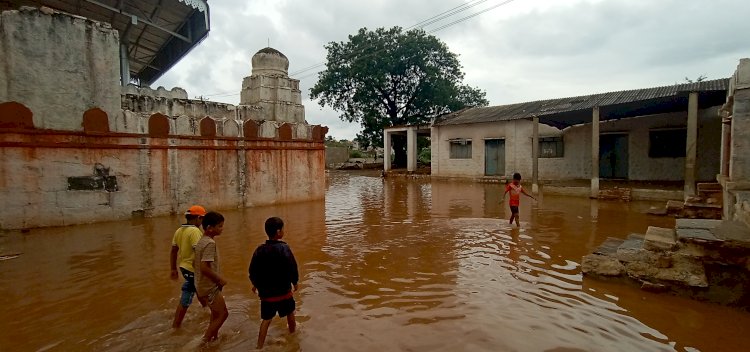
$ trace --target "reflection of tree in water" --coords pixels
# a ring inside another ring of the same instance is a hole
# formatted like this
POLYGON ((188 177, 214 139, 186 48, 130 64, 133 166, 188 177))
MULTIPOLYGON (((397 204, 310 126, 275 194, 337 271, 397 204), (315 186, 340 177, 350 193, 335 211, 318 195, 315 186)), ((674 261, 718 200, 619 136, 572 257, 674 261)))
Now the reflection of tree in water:
POLYGON ((446 303, 446 298, 454 295, 451 289, 455 284, 455 273, 456 265, 453 236, 431 226, 430 199, 423 194, 430 189, 418 181, 391 178, 384 181, 358 183, 357 200, 362 211, 360 221, 353 221, 348 228, 329 234, 329 245, 338 247, 331 259, 341 265, 340 274, 331 278, 343 294, 355 300, 357 305, 361 305, 379 316, 386 316, 405 311, 412 312, 428 310, 446 303))

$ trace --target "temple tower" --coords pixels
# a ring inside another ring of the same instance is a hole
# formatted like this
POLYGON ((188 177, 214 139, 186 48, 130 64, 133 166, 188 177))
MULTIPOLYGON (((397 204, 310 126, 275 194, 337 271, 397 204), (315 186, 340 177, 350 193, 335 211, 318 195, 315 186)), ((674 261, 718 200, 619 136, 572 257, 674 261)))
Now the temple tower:
POLYGON ((259 118, 260 120, 297 123, 306 123, 304 113, 304 107, 301 103, 301 92, 299 88, 299 80, 289 78, 288 73, 289 61, 285 55, 273 48, 268 47, 258 51, 251 59, 252 67, 251 75, 243 80, 240 105, 254 105, 262 108, 259 118))

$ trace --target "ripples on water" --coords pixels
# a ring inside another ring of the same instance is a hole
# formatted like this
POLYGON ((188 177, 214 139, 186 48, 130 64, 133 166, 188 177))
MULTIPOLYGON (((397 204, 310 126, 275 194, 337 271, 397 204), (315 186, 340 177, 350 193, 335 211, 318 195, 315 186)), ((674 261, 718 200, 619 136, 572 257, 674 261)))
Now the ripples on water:
POLYGON ((180 220, 176 217, 33 231, 28 234, 2 234, 0 248, 25 253, 18 258, 0 262, 0 294, 9 300, 0 309, 0 350, 215 351, 244 351, 254 348, 259 320, 259 302, 252 296, 246 272, 252 249, 264 240, 262 224, 266 217, 279 215, 286 220, 287 239, 295 253, 302 273, 301 292, 297 295, 299 331, 292 335, 286 334, 283 319, 276 318, 270 330, 267 351, 397 351, 471 350, 492 351, 664 351, 680 350, 729 351, 746 349, 749 314, 674 297, 646 293, 630 287, 581 278, 579 260, 608 236, 625 237, 629 232, 643 232, 648 225, 671 226, 672 220, 641 215, 649 204, 596 202, 585 199, 547 197, 534 206, 525 198, 521 208, 522 229, 508 226, 506 205, 500 202, 501 188, 496 185, 393 179, 332 172, 325 201, 226 212, 225 233, 217 239, 224 272, 230 282, 225 290, 230 316, 221 331, 220 342, 201 348, 198 342, 208 320, 208 311, 192 306, 180 331, 169 328, 180 285, 168 279, 169 240, 180 220))

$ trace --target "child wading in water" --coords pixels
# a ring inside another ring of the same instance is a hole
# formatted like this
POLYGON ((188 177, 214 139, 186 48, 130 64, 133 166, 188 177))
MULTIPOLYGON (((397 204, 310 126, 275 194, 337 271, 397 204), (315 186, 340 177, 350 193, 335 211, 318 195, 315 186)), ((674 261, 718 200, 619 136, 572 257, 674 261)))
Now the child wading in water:
POLYGON ((515 218, 516 225, 520 228, 519 211, 520 199, 520 195, 523 194, 535 200, 537 199, 526 192, 523 188, 520 183, 521 177, 520 173, 514 173, 513 178, 513 182, 506 184, 505 192, 503 195, 503 200, 506 194, 510 193, 510 198, 509 202, 510 208, 512 214, 509 220, 509 224, 513 225, 512 224, 515 218))
POLYGON ((171 277, 175 281, 178 276, 177 268, 178 256, 179 253, 179 269, 185 281, 182 287, 182 292, 180 300, 177 306, 173 323, 173 328, 179 328, 183 320, 189 306, 191 305, 193 296, 196 291, 194 283, 194 275, 195 271, 193 263, 194 259, 194 247, 203 235, 199 228, 203 218, 206 214, 205 210, 202 206, 194 205, 185 212, 186 224, 182 225, 174 234, 172 242, 172 247, 170 255, 171 277))
POLYGON ((295 301, 293 297, 293 292, 298 290, 298 282, 299 278, 297 264, 293 254, 289 246, 281 240, 284 236, 283 225, 283 220, 277 217, 271 217, 265 221, 265 231, 269 239, 255 250, 249 266, 249 277, 253 285, 252 291, 257 292, 261 300, 261 317, 262 321, 260 326, 257 345, 258 350, 263 347, 269 326, 273 318, 277 313, 281 317, 286 316, 289 332, 293 333, 296 327, 295 314, 295 301))
POLYGON ((210 322, 203 337, 204 342, 215 341, 218 337, 218 331, 228 317, 228 312, 225 301, 221 293, 222 288, 227 284, 226 280, 220 275, 219 256, 214 238, 222 234, 224 223, 224 218, 220 213, 214 212, 208 212, 204 217, 202 223, 204 230, 204 234, 196 244, 194 264, 196 266, 195 277, 195 285, 198 299, 202 305, 208 305, 211 312, 210 322))

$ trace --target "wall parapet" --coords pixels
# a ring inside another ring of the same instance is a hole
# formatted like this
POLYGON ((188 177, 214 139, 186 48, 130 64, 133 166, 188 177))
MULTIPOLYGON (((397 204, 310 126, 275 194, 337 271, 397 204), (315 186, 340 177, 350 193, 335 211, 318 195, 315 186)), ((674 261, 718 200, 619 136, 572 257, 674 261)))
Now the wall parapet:
MULTIPOLYGON (((62 129, 42 129, 37 127, 33 117, 33 111, 20 103, 12 101, 0 103, 0 131, 20 129, 37 129, 52 133, 56 131, 82 131, 86 133, 94 133, 131 134, 152 137, 204 137, 214 139, 223 139, 230 138, 250 140, 258 140, 275 139, 289 141, 310 141, 322 143, 328 130, 325 126, 298 123, 248 119, 244 121, 232 117, 219 117, 203 113, 218 110, 226 104, 209 102, 199 102, 213 104, 212 108, 196 109, 200 113, 188 115, 168 115, 169 111, 148 109, 143 109, 142 105, 135 104, 134 110, 121 110, 112 120, 104 110, 94 107, 84 112, 80 119, 80 127, 72 130, 62 129)), ((167 98, 152 98, 163 100, 167 98)), ((177 98, 169 101, 179 101, 177 98)))

